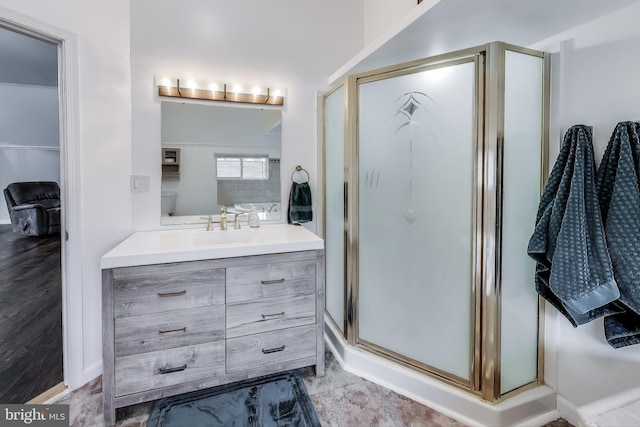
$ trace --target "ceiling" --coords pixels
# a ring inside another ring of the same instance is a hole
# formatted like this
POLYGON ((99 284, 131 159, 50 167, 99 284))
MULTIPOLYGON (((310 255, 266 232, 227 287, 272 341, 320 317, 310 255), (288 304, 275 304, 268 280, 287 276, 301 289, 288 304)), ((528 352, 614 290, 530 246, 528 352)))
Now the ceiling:
POLYGON ((501 41, 526 47, 572 28, 636 3, 639 0, 445 0, 429 2, 434 5, 430 8, 427 2, 417 8, 425 6, 423 11, 416 10, 409 18, 418 15, 415 20, 395 34, 374 42, 357 55, 356 59, 344 65, 330 78, 330 82, 334 82, 349 74, 378 68, 496 41, 501 41))
POLYGON ((0 82, 7 83, 52 86, 57 86, 58 73, 57 66, 57 45, 19 33, 0 27, 0 69, 0 82))
MULTIPOLYGON (((417 18, 396 34, 377 41, 368 46, 353 60, 346 64, 331 77, 330 81, 335 81, 347 74, 372 69, 469 47, 493 41, 502 41, 523 46, 527 46, 584 23, 634 4, 639 0, 441 0, 428 10, 428 2, 416 7, 417 18)), ((53 86, 57 86, 57 48, 55 44, 11 31, 0 27, 0 82, 53 86)))

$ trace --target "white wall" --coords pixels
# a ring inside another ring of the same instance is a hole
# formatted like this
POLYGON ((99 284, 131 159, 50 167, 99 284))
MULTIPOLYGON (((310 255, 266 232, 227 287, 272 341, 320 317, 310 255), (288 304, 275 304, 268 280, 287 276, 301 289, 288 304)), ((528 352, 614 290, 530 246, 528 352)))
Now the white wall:
MULTIPOLYGON (((0 189, 4 189, 9 183, 21 181, 54 181, 59 183, 60 173, 59 142, 58 111, 58 87, 0 83, 0 189)), ((0 223, 10 223, 6 205, 3 201, 0 205, 0 223)))
POLYGON ((0 144, 7 145, 34 146, 59 147, 58 125, 58 87, 0 83, 0 144))
POLYGON ((364 41, 365 45, 371 42, 392 26, 400 18, 407 13, 418 4, 417 0, 366 0, 363 2, 364 24, 364 41))
MULTIPOLYGON (((640 28, 637 24, 640 14, 640 3, 538 43, 534 47, 553 52, 552 95, 552 123, 550 140, 554 154, 550 161, 552 165, 564 132, 574 124, 594 125, 594 147, 598 163, 617 122, 640 119, 640 98, 639 94, 640 58, 638 47, 640 43, 640 28)), ((546 316, 547 339, 545 343, 547 350, 547 367, 545 380, 557 389, 562 404, 572 407, 582 405, 640 384, 640 345, 617 349, 608 346, 604 336, 602 319, 581 326, 575 329, 550 306, 546 316)))
POLYGON ((67 354, 67 361, 73 361, 65 373, 69 386, 74 389, 100 374, 102 357, 101 326, 101 286, 100 257, 131 232, 131 199, 129 189, 131 138, 129 18, 129 0, 114 0, 107 2, 89 2, 81 0, 61 0, 54 2, 47 0, 0 0, 0 13, 0 17, 16 14, 24 15, 30 20, 75 35, 77 42, 77 62, 71 65, 76 68, 78 79, 70 83, 77 92, 78 121, 74 123, 79 139, 78 152, 70 153, 79 163, 75 185, 79 188, 78 205, 72 204, 68 207, 76 213, 77 223, 68 225, 70 232, 68 245, 78 249, 71 252, 71 271, 67 271, 66 292, 71 294, 74 305, 65 309, 75 312, 73 316, 80 321, 66 327, 80 331, 69 344, 71 354, 67 354))
MULTIPOLYGON (((163 73, 191 74, 203 77, 233 78, 243 82, 281 83, 288 88, 283 113, 281 170, 284 178, 299 164, 309 171, 313 201, 320 201, 318 190, 316 138, 317 133, 316 90, 327 90, 327 78, 332 71, 362 48, 362 0, 332 0, 320 2, 301 2, 297 0, 276 0, 268 2, 255 2, 249 5, 233 0, 208 1, 200 0, 190 2, 188 7, 178 0, 164 1, 161 8, 152 0, 131 1, 132 120, 133 173, 151 176, 151 192, 133 195, 134 228, 138 230, 157 229, 160 225, 160 166, 158 162, 160 146, 160 100, 154 87, 154 76, 163 73)), ((287 200, 290 186, 283 180, 281 200, 287 200)), ((315 221, 307 226, 315 231, 315 221)))

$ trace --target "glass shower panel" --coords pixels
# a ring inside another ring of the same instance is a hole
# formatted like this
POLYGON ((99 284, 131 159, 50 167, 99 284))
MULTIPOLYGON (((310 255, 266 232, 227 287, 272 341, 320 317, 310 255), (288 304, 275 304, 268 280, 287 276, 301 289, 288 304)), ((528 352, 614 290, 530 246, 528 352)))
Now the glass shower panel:
POLYGON ((341 86, 324 98, 324 163, 325 173, 325 224, 324 237, 325 241, 326 287, 326 310, 340 330, 344 334, 345 310, 345 235, 344 212, 345 208, 344 199, 344 170, 345 92, 344 86, 341 86))
POLYGON ((543 58, 511 51, 505 51, 505 99, 502 216, 502 247, 501 360, 502 365, 500 390, 502 394, 532 382, 537 379, 538 311, 538 297, 533 284, 535 262, 527 256, 527 247, 535 222, 541 188, 542 162, 543 58))
POLYGON ((476 62, 471 58, 466 62, 452 62, 438 68, 359 83, 358 150, 358 336, 361 344, 374 346, 464 380, 469 382, 471 361, 473 252, 475 139, 476 62))

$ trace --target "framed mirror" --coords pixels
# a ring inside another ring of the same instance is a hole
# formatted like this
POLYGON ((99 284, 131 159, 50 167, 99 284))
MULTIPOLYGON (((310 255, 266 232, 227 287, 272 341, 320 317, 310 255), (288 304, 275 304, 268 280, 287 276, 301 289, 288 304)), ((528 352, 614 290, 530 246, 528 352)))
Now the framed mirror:
POLYGON ((281 150, 281 110, 275 109, 235 106, 206 105, 200 104, 163 101, 161 105, 161 165, 162 169, 161 206, 161 225, 185 225, 205 223, 204 215, 219 215, 223 205, 230 214, 245 214, 253 204, 262 220, 279 220, 281 216, 280 154, 281 150))

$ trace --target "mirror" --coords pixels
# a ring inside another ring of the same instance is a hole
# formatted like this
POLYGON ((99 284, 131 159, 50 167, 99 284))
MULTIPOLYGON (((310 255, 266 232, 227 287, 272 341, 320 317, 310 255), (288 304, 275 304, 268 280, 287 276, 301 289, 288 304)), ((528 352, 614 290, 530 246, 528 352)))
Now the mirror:
MULTIPOLYGON (((281 211, 280 194, 281 111, 277 109, 195 104, 196 103, 161 102, 162 179, 161 194, 161 225, 185 225, 205 223, 204 215, 219 215, 221 206, 225 206, 230 214, 248 212, 251 205, 255 205, 261 220, 280 220, 281 211), (225 165, 227 178, 218 178, 217 164, 225 165), (237 165, 236 169, 229 171, 230 165, 237 165)), ((246 217, 240 217, 242 223, 246 223, 246 217)))

